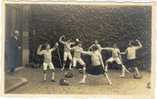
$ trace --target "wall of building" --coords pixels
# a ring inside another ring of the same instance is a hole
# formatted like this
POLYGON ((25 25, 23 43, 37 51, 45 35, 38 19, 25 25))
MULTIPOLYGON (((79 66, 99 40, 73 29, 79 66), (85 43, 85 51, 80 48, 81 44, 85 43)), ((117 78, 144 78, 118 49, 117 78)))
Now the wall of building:
MULTIPOLYGON (((7 44, 8 39, 11 35, 11 34, 14 30, 18 30, 20 33, 20 41, 22 49, 21 49, 20 53, 19 62, 18 66, 23 66, 28 63, 29 59, 28 56, 29 58, 29 44, 28 46, 29 40, 28 42, 29 34, 28 21, 29 13, 30 9, 29 11, 29 6, 15 5, 9 5, 9 4, 5 6, 6 8, 6 17, 5 32, 6 35, 5 36, 6 40, 5 40, 7 44)), ((6 60, 7 58, 7 52, 6 54, 6 60)), ((7 63, 6 66, 7 68, 7 63)))

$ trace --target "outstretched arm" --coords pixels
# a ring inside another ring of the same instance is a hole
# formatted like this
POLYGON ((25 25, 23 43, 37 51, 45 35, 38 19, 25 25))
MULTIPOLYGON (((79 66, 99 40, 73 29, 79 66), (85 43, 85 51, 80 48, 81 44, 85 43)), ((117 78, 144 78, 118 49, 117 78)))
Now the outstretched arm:
POLYGON ((124 55, 127 54, 127 48, 124 52, 120 52, 120 54, 124 55))
POLYGON ((37 48, 37 53, 38 55, 42 55, 43 53, 43 51, 41 51, 42 45, 39 45, 38 50, 37 48))
POLYGON ((137 48, 139 49, 142 48, 142 45, 140 41, 136 39, 136 40, 138 44, 137 48))
POLYGON ((91 55, 93 53, 90 51, 81 51, 82 55, 83 54, 91 55))
POLYGON ((110 47, 106 47, 104 48, 100 48, 103 50, 107 50, 112 51, 114 49, 110 47))
POLYGON ((65 44, 65 41, 63 41, 63 38, 66 36, 62 35, 59 39, 59 42, 63 44, 65 44))
POLYGON ((74 42, 70 42, 70 45, 74 45, 76 43, 74 42))

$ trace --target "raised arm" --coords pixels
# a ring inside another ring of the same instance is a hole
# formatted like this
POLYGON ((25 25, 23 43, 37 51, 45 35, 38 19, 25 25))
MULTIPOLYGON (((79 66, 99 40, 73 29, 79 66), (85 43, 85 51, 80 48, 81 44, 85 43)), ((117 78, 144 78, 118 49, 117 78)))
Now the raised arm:
POLYGON ((41 51, 42 45, 39 45, 39 46, 37 50, 37 54, 39 55, 43 55, 43 51, 41 51))
POLYGON ((136 41, 138 44, 137 48, 139 49, 142 48, 142 45, 140 41, 136 39, 136 41))
POLYGON ((94 45, 95 47, 95 44, 92 44, 88 49, 89 52, 91 50, 94 45))
POLYGON ((55 48, 57 48, 59 44, 57 42, 54 47, 49 50, 53 51, 57 49, 55 48))
POLYGON ((63 38, 66 36, 62 35, 59 39, 59 42, 63 44, 65 44, 65 41, 63 41, 63 38))

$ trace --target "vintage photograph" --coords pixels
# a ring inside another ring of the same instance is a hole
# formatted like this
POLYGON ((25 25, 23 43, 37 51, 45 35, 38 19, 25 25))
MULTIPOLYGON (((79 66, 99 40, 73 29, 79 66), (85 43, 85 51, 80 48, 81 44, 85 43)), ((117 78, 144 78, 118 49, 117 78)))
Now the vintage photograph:
POLYGON ((4 79, 5 89, 4 87, 5 94, 53 94, 66 95, 70 94, 87 95, 130 95, 134 96, 135 95, 152 96, 152 80, 151 78, 152 74, 151 70, 152 66, 151 60, 152 54, 151 53, 152 44, 151 40, 152 36, 152 5, 139 5, 119 4, 117 5, 113 4, 108 5, 104 4, 80 4, 82 3, 74 4, 13 4, 5 3, 5 61, 4 72, 5 72, 4 79))

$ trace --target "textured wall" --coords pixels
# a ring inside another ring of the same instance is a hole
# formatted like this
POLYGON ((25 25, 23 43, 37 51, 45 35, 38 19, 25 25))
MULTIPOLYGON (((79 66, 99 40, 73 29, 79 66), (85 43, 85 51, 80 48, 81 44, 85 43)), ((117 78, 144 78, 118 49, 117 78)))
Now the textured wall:
MULTIPOLYGON (((78 38, 82 40, 84 49, 86 49, 91 45, 93 40, 97 39, 104 47, 107 46, 112 46, 113 43, 117 43, 121 50, 124 51, 124 50, 127 46, 129 40, 135 40, 136 38, 140 40, 142 43, 144 47, 140 50, 138 51, 139 63, 142 66, 146 67, 150 67, 151 47, 151 6, 122 6, 90 5, 32 5, 31 8, 30 25, 29 24, 30 34, 30 47, 31 53, 33 53, 39 44, 42 43, 49 41, 51 43, 52 47, 56 41, 57 42, 60 36, 64 34, 67 38, 71 39, 78 38)), ((105 59, 111 55, 107 52, 103 52, 104 58, 105 59)), ((55 56, 57 61, 58 59, 55 54, 54 58, 55 56)), ((30 56, 31 61, 32 60, 32 56, 30 56)))
MULTIPOLYGON (((50 41, 52 45, 58 40, 59 36, 65 34, 68 38, 72 39, 77 38, 81 39, 83 42, 83 46, 86 50, 88 46, 89 47, 93 40, 98 39, 102 45, 103 46, 112 46, 113 43, 118 43, 118 45, 121 49, 123 52, 127 45, 129 40, 133 40, 137 39, 141 40, 142 44, 143 44, 144 48, 140 50, 138 55, 141 66, 149 66, 150 62, 151 34, 151 7, 147 6, 122 6, 107 6, 89 5, 91 6, 85 5, 60 5, 44 6, 39 5, 37 6, 32 6, 32 18, 30 21, 31 26, 32 30, 35 30, 37 35, 39 36, 45 37, 45 41, 43 37, 41 41, 41 42, 45 42, 46 38, 50 41), (142 64, 146 64, 147 65, 142 65, 142 64)), ((110 53, 103 52, 105 57, 109 57, 110 53)))

